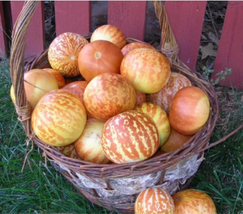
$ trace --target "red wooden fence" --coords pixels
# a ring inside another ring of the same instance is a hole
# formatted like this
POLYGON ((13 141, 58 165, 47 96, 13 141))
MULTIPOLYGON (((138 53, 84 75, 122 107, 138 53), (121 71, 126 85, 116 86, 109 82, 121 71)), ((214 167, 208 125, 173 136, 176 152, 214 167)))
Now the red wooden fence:
MULTIPOLYGON (((44 19, 44 3, 45 2, 41 1, 37 8, 30 25, 29 28, 26 40, 25 58, 26 57, 30 57, 39 53, 44 49, 45 38, 44 19)), ((10 1, 11 6, 11 10, 13 23, 14 23, 18 16, 23 6, 24 2, 25 1, 10 1)))
POLYGON ((143 1, 134 1, 126 2, 124 5, 124 2, 120 1, 114 2, 116 1, 111 1, 110 3, 109 1, 108 14, 108 23, 116 26, 120 28, 124 33, 126 37, 130 37, 140 39, 138 40, 143 40, 144 38, 145 29, 146 13, 146 8, 147 2, 143 1))
POLYGON ((1 1, 0 4, 0 30, 1 28, 0 33, 0 53, 1 55, 4 54, 2 55, 6 54, 7 45, 7 41, 5 33, 6 32, 4 20, 3 7, 3 5, 1 1))
MULTIPOLYGON (((166 1, 165 5, 171 26, 180 48, 179 57, 185 63, 193 70, 196 64, 205 12, 207 1, 194 1, 196 2, 186 1, 180 2, 166 1)), ((234 87, 243 89, 243 65, 241 61, 243 58, 243 12, 243 2, 235 2, 229 1, 217 54, 214 68, 216 73, 226 68, 232 68, 233 74, 226 78, 231 81, 234 87)), ((126 36, 136 38, 142 40, 144 39, 146 19, 147 1, 110 1, 108 4, 108 17, 107 22, 118 27, 124 32, 126 36)), ((66 31, 70 31, 82 34, 89 33, 91 28, 91 2, 87 1, 55 1, 55 11, 56 35, 66 31)), ((45 49, 44 7, 43 9, 44 2, 40 2, 39 6, 33 18, 30 28, 28 32, 25 57, 38 54, 45 49)), ((22 8, 23 2, 10 1, 13 23, 22 8)), ((1 30, 0 37, 0 46, 1 52, 6 53, 7 44, 6 43, 6 36, 1 30)), ((2 2, 0 0, 0 27, 4 30, 6 20, 4 20, 2 2)), ((229 86, 231 84, 229 81, 222 84, 229 86)))
POLYGON ((170 1, 165 3, 165 6, 170 24, 176 39, 179 45, 180 50, 179 54, 179 58, 191 68, 195 68, 196 64, 201 35, 206 6, 206 1, 197 2, 188 2, 182 1, 178 2, 170 1))
POLYGON ((91 20, 91 9, 90 2, 88 1, 81 1, 83 2, 75 1, 56 1, 55 4, 55 14, 56 30, 56 34, 57 36, 62 33, 65 32, 72 32, 77 33, 82 35, 90 32, 91 20))
POLYGON ((243 8, 243 2, 233 2, 229 1, 224 24, 224 25, 220 41, 217 55, 214 68, 216 73, 227 68, 232 68, 233 74, 228 77, 226 82, 222 82, 223 85, 230 86, 232 82, 232 84, 237 87, 243 89, 243 12, 242 14, 243 8))

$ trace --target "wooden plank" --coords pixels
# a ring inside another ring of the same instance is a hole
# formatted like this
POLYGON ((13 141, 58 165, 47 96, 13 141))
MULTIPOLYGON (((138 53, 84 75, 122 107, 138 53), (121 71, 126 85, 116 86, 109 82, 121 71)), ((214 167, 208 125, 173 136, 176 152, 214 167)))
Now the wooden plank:
MULTIPOLYGON (((41 1, 40 2, 31 21, 27 34, 26 43, 25 53, 25 57, 29 57, 37 55, 41 53, 44 49, 45 38, 44 15, 44 3, 45 2, 41 1)), ((24 2, 25 1, 11 1, 11 6, 12 18, 14 24, 23 6, 24 2)))
POLYGON ((11 13, 10 2, 8 1, 2 1, 3 12, 2 14, 4 15, 4 19, 5 31, 4 33, 6 41, 5 44, 5 53, 6 55, 4 56, 9 57, 10 55, 11 41, 12 25, 12 18, 11 13))
POLYGON ((4 2, 0 1, 0 29, 1 27, 0 32, 0 58, 4 57, 8 54, 6 53, 7 47, 7 41, 5 33, 6 31, 5 27, 5 23, 3 9, 3 3, 4 2))
POLYGON ((146 14, 147 2, 145 1, 109 1, 108 6, 108 24, 110 24, 114 25, 120 29, 125 35, 126 37, 130 37, 135 38, 140 40, 144 40, 145 27, 146 19, 146 14))
MULTIPOLYGON (((214 70, 215 70, 214 75, 223 70, 223 71, 227 68, 231 68, 233 72, 230 76, 226 76, 227 81, 220 82, 220 84, 231 87, 231 81, 235 88, 243 89, 243 62, 242 64, 243 56, 243 12, 242 14, 243 8, 243 2, 237 2, 229 1, 227 9, 224 23, 219 45, 215 63, 214 70)), ((212 78, 215 79, 215 76, 212 78)))
POLYGON ((192 69, 194 69, 196 64, 202 31, 203 22, 205 14, 206 6, 206 1, 166 1, 165 6, 168 17, 172 30, 175 35, 176 40, 179 46, 179 58, 188 66, 192 69))
POLYGON ((91 28, 91 5, 90 7, 91 2, 87 1, 55 1, 55 16, 56 30, 56 34, 57 36, 61 34, 61 33, 68 32, 79 33, 77 34, 83 35, 89 33, 91 28))

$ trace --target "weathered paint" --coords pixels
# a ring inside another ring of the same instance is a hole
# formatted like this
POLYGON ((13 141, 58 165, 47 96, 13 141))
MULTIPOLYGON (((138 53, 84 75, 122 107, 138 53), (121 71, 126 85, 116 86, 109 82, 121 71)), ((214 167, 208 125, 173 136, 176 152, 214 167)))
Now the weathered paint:
MULTIPOLYGON (((44 49, 45 37, 45 33, 44 28, 45 30, 44 23, 44 2, 40 1, 38 6, 32 19, 27 33, 26 44, 25 53, 25 57, 29 57, 37 55, 41 53, 44 49)), ((11 6, 12 18, 14 24, 24 4, 24 1, 10 1, 11 6)))
POLYGON ((116 26, 124 33, 126 37, 130 37, 135 38, 140 40, 144 40, 144 36, 146 19, 146 14, 147 2, 145 1, 109 1, 108 4, 108 24, 111 24, 116 26))
POLYGON ((169 21, 177 42, 179 46, 179 58, 188 66, 192 69, 194 69, 196 64, 201 36, 204 17, 205 13, 206 5, 207 1, 166 1, 165 6, 169 21))
POLYGON ((56 34, 57 36, 65 32, 70 32, 77 33, 81 35, 87 34, 90 32, 91 26, 91 2, 89 1, 55 1, 55 16, 56 30, 56 34))
MULTIPOLYGON (((227 81, 221 81, 220 84, 231 87, 231 83, 236 88, 243 89, 243 62, 242 64, 243 56, 243 12, 242 14, 243 8, 243 2, 229 1, 226 13, 225 20, 220 40, 214 68, 214 75, 220 72, 225 70, 225 68, 231 68, 233 72, 231 76, 226 76, 227 81)), ((213 79, 217 78, 213 75, 213 79)))

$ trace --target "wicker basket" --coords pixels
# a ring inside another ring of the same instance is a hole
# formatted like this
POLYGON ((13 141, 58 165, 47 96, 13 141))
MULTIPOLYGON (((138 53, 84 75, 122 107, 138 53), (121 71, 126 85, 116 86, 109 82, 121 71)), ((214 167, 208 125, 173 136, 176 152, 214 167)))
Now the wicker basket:
MULTIPOLYGON (((44 154, 54 167, 85 196, 88 200, 111 210, 117 210, 123 213, 134 213, 134 203, 137 195, 146 187, 161 187, 173 194, 185 186, 189 182, 191 177, 195 174, 203 159, 204 151, 209 148, 225 140, 225 138, 219 141, 209 145, 209 141, 217 120, 219 110, 217 97, 213 86, 206 81, 199 73, 192 71, 178 59, 178 47, 168 21, 164 7, 162 2, 153 2, 158 19, 159 19, 162 31, 162 47, 160 51, 166 55, 171 62, 172 71, 181 73, 188 77, 194 85, 202 89, 207 95, 210 101, 211 106, 209 119, 205 126, 192 138, 182 147, 172 152, 163 154, 141 162, 122 164, 95 164, 66 157, 55 148, 40 141, 33 133, 30 125, 31 109, 26 99, 23 87, 23 75, 25 71, 36 68, 43 68, 49 66, 47 55, 47 50, 27 63, 24 62, 24 53, 26 36, 29 23, 37 6, 38 2, 34 1, 28 1, 25 4, 14 26, 12 37, 12 44, 10 64, 11 76, 13 86, 16 99, 16 111, 19 118, 30 141, 35 142, 36 145, 43 150, 44 154)), ((127 42, 129 43, 137 40, 131 38, 127 38, 127 42)))

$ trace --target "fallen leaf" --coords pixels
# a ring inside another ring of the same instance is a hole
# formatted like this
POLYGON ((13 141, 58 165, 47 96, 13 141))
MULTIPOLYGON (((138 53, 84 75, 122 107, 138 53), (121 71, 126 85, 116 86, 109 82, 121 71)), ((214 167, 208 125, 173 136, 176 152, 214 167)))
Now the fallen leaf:
POLYGON ((213 48, 213 44, 211 43, 207 44, 209 45, 204 46, 200 46, 200 49, 202 54, 201 59, 205 59, 207 56, 211 56, 216 57, 217 51, 216 52, 213 48))

